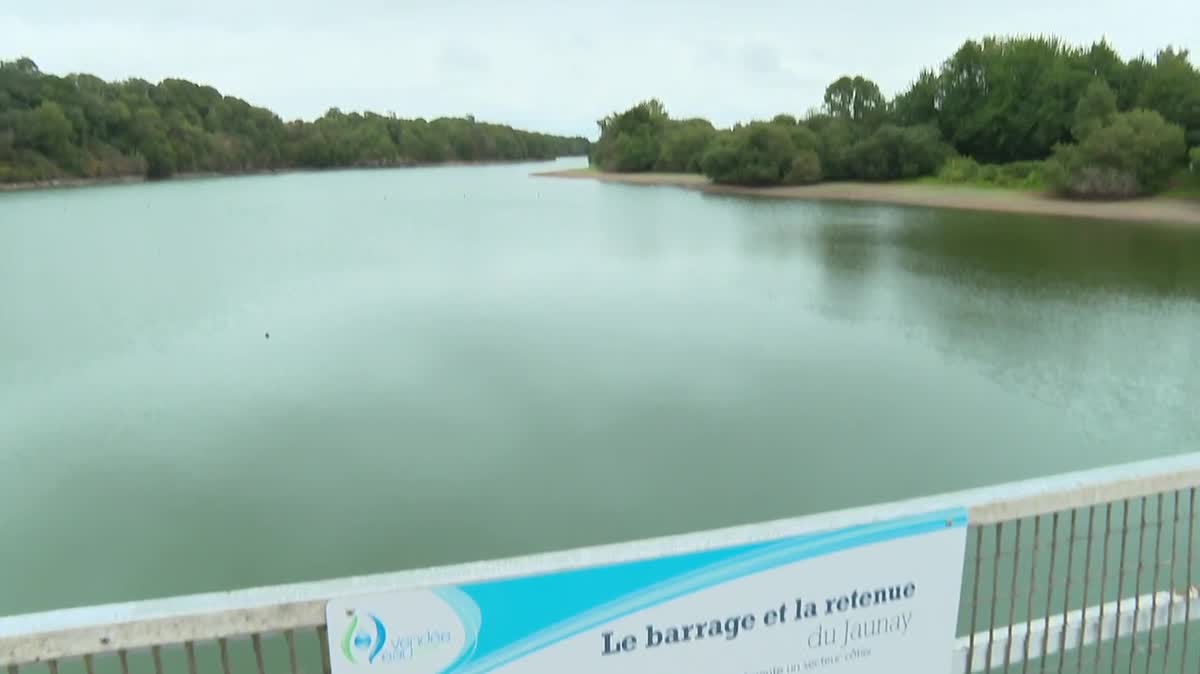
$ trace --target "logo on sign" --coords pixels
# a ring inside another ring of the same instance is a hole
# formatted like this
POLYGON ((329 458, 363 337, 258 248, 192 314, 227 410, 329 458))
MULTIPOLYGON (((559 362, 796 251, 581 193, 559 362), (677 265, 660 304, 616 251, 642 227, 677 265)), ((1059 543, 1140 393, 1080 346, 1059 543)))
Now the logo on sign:
POLYGON ((343 656, 352 664, 403 663, 440 650, 450 645, 453 640, 451 633, 446 630, 432 628, 410 633, 390 636, 384 622, 375 614, 367 613, 365 619, 360 619, 359 615, 355 614, 343 634, 341 646, 343 656))

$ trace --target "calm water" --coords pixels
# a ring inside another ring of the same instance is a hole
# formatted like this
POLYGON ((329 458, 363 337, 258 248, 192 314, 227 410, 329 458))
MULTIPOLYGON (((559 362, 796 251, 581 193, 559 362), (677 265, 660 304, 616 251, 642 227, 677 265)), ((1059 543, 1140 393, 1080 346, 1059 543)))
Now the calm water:
POLYGON ((466 561, 743 523, 1195 450, 1200 439, 1200 232, 1105 223, 854 205, 764 202, 680 191, 528 177, 529 165, 293 175, 0 195, 0 579, 0 614, 466 561))

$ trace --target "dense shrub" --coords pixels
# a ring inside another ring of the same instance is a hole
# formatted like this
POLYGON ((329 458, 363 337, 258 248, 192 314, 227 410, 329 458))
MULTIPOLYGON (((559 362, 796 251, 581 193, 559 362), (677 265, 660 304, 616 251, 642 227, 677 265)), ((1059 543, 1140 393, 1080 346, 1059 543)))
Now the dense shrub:
POLYGON ((941 181, 951 183, 974 183, 979 177, 980 165, 975 160, 968 157, 954 157, 947 160, 938 171, 937 176, 941 181))
POLYGON ((700 163, 704 153, 716 132, 711 123, 701 118, 681 121, 669 121, 665 128, 660 152, 654 167, 654 171, 698 173, 701 171, 700 163))
POLYGON ((668 117, 661 103, 656 98, 640 103, 623 112, 610 115, 599 122, 601 133, 600 139, 590 148, 589 159, 591 164, 607 171, 637 172, 653 170, 659 160, 664 133, 668 125, 668 117))
POLYGON ((1122 199, 1134 197, 1141 193, 1142 189, 1137 176, 1134 172, 1107 166, 1085 165, 1073 171, 1068 171, 1060 164, 1048 175, 1058 189, 1073 196, 1098 198, 1122 199))
POLYGON ((652 170, 658 161, 660 150, 658 139, 650 129, 639 129, 634 131, 620 134, 616 139, 615 148, 609 167, 613 170, 623 172, 642 172, 652 170))
POLYGON ((1189 155, 1190 159, 1190 167, 1193 172, 1200 173, 1200 147, 1191 148, 1189 155))
POLYGON ((1168 123, 1156 112, 1144 110, 1115 114, 1108 125, 1095 129, 1075 146, 1065 144, 1057 146, 1047 178, 1058 191, 1075 197, 1121 198, 1158 191, 1167 185, 1171 176, 1184 160, 1186 148, 1183 129, 1177 125, 1168 123))
POLYGON ((934 173, 952 154, 952 150, 941 138, 936 129, 928 126, 902 127, 883 125, 871 135, 855 144, 849 151, 849 166, 851 175, 856 178, 875 181, 917 177, 934 173))
POLYGON ((820 159, 817 153, 811 149, 798 150, 793 159, 791 169, 785 177, 785 183, 797 185, 810 184, 818 182, 822 179, 822 169, 820 159))
POLYGON ((791 136, 786 129, 776 124, 757 122, 719 133, 702 159, 702 169, 704 174, 716 183, 755 186, 775 185, 781 183, 792 170, 796 152, 791 136))
POLYGON ((1039 189, 1044 186, 1046 163, 1039 161, 1021 161, 995 165, 980 165, 972 159, 964 157, 955 157, 945 162, 937 174, 938 180, 947 183, 1025 189, 1039 189))
POLYGON ((825 179, 835 180, 851 178, 851 150, 855 141, 855 128, 846 120, 834 118, 818 119, 809 121, 810 126, 818 136, 818 151, 825 179))

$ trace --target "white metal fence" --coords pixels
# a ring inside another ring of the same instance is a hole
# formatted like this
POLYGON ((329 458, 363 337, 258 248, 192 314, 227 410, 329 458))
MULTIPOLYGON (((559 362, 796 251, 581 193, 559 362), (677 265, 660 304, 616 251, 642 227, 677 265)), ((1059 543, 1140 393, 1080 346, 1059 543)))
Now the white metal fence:
MULTIPOLYGON (((1200 556, 1196 555, 1200 478, 1200 453, 888 504, 694 534, 495 561, 318 582, 56 611, 0 619, 0 674, 261 674, 330 672, 324 606, 329 599, 360 593, 479 581, 634 560, 752 542, 952 507, 968 507, 970 523, 956 646, 947 656, 954 672, 1097 672, 1197 674, 1200 670, 1200 556)), ((929 673, 945 671, 947 662, 931 661, 929 673)))

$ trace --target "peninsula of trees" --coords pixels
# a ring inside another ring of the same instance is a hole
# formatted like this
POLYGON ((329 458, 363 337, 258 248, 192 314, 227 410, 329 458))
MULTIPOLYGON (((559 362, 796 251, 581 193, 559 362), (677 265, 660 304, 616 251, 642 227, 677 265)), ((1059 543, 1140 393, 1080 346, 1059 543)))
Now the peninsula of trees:
POLYGON ((587 154, 590 141, 517 130, 501 125, 478 122, 473 118, 401 119, 391 115, 344 113, 335 108, 313 122, 283 120, 273 112, 182 79, 168 79, 156 84, 137 79, 109 83, 91 75, 73 74, 61 77, 41 72, 31 59, 0 62, 0 183, 31 182, 68 178, 100 179, 142 175, 156 179, 187 172, 237 173, 277 169, 389 166, 457 161, 536 160, 587 154))
POLYGON ((1153 193, 1162 189, 1191 158, 1194 172, 1200 170, 1200 73, 1189 61, 1187 52, 1165 48, 1152 60, 1142 57, 1125 61, 1104 41, 1083 49, 1042 37, 992 38, 967 42, 938 68, 922 71, 908 89, 888 101, 875 83, 860 76, 844 76, 827 87, 822 105, 798 119, 788 113, 719 130, 705 119, 671 119, 657 98, 599 120, 600 139, 591 146, 590 165, 609 172, 701 172, 715 183, 751 186, 812 183, 824 180, 893 181, 937 174, 946 181, 984 183, 1018 187, 1048 187, 1067 196, 1117 198, 1153 193))

